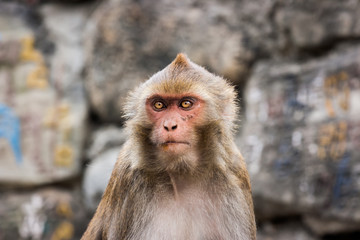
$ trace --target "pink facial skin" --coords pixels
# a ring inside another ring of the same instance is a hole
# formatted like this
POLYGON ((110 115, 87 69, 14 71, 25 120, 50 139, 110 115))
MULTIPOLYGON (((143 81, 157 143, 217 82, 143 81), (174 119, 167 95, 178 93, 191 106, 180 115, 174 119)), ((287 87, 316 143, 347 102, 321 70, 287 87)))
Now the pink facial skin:
POLYGON ((201 123, 201 114, 202 116, 204 102, 198 97, 192 94, 184 94, 180 95, 154 95, 147 99, 146 104, 146 111, 148 116, 154 127, 153 132, 151 137, 152 141, 164 151, 174 154, 179 154, 183 153, 193 145, 195 141, 195 136, 194 125, 201 123))

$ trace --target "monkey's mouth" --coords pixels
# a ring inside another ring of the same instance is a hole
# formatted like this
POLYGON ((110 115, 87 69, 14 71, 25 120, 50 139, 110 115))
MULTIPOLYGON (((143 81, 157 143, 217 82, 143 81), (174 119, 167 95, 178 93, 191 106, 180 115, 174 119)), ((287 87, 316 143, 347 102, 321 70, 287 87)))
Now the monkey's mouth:
POLYGON ((165 142, 160 145, 165 146, 176 144, 182 144, 189 145, 190 147, 190 143, 189 142, 181 141, 167 141, 165 142))

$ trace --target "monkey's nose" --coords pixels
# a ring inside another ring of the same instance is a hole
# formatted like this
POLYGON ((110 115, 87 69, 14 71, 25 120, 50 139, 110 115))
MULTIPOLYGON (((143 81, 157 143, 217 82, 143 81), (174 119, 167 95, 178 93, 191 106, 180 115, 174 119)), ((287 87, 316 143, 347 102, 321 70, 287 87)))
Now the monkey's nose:
POLYGON ((172 131, 176 129, 177 128, 177 124, 164 124, 164 129, 167 131, 172 131))

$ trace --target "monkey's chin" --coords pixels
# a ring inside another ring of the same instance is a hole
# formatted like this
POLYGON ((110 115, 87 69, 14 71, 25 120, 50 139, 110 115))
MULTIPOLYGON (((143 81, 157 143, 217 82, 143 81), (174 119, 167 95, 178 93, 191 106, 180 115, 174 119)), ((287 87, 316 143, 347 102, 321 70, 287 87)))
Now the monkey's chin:
POLYGON ((190 148, 190 144, 187 142, 182 142, 168 141, 170 142, 166 142, 160 145, 161 150, 164 152, 169 153, 167 154, 181 155, 187 152, 190 148))

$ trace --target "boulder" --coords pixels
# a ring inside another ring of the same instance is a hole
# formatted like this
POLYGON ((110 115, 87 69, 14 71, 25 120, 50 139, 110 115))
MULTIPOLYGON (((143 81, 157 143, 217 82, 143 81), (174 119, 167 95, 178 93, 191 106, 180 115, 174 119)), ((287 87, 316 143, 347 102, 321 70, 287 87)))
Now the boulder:
POLYGON ((312 215, 307 215, 303 218, 305 226, 317 235, 321 236, 327 234, 327 235, 343 233, 344 234, 350 232, 355 232, 359 230, 359 224, 358 222, 346 221, 340 221, 336 219, 327 218, 323 218, 318 216, 312 215))
MULTIPOLYGON (((17 9, 16 5, 5 4, 7 12, 0 15, 1 42, 0 47, 0 160, 0 183, 16 185, 35 185, 64 180, 78 175, 81 169, 82 151, 86 126, 87 106, 83 85, 80 78, 83 60, 76 51, 66 56, 58 51, 71 52, 77 48, 81 48, 81 41, 70 42, 63 38, 54 38, 53 41, 56 51, 54 55, 45 55, 39 50, 35 46, 37 36, 32 28, 28 27, 17 9)), ((62 29, 62 35, 74 35, 73 29, 67 24, 62 25, 60 20, 57 26, 47 24, 50 34, 55 29, 62 29)), ((60 9, 56 14, 51 14, 45 18, 49 21, 60 13, 60 9)), ((74 20, 74 24, 80 28, 81 24, 74 20)), ((74 18, 78 15, 82 13, 73 13, 74 18)), ((62 9, 63 14, 68 10, 62 9)))
POLYGON ((96 209, 101 199, 107 185, 109 181, 112 171, 118 157, 121 147, 117 147, 113 148, 107 150, 95 158, 91 164, 87 167, 84 173, 83 186, 83 190, 85 202, 87 209, 91 212, 95 212, 96 209))
POLYGON ((91 144, 87 153, 87 155, 91 162, 85 169, 83 181, 83 191, 86 206, 90 213, 95 211, 100 201, 108 182, 122 145, 128 137, 123 129, 112 126, 108 126, 99 129, 94 132, 91 137, 91 144))
POLYGON ((77 189, 44 188, 40 190, 24 191, 2 191, 0 198, 0 239, 29 239, 38 240, 42 239, 63 240, 71 240, 80 239, 86 228, 89 218, 82 203, 82 200, 77 189))
POLYGON ((317 47, 318 51, 327 46, 336 43, 337 41, 360 36, 360 21, 358 17, 360 13, 360 7, 357 1, 347 0, 339 2, 340 1, 326 1, 296 0, 294 1, 276 1, 276 8, 274 11, 273 19, 278 32, 278 40, 282 40, 283 44, 287 42, 286 47, 291 47, 295 49, 311 48, 316 51, 315 47, 317 47))
POLYGON ((126 140, 127 139, 127 135, 124 129, 112 125, 108 125, 108 126, 105 125, 100 128, 96 130, 93 131, 91 136, 90 137, 90 145, 86 152, 87 158, 91 161, 95 158, 100 154, 112 148, 121 146, 126 140))
POLYGON ((283 222, 277 223, 265 222, 258 226, 257 240, 291 240, 316 240, 320 239, 311 234, 300 221, 294 220, 283 222))
POLYGON ((264 208, 267 203, 272 204, 276 203, 279 209, 286 209, 290 213, 304 214, 310 211, 328 219, 343 221, 357 222, 360 230, 360 181, 360 154, 358 150, 360 146, 360 61, 359 57, 360 47, 344 47, 322 58, 303 63, 295 62, 278 62, 274 61, 262 62, 257 65, 245 91, 246 113, 239 144, 248 162, 248 169, 251 175, 254 197, 263 201, 255 203, 255 207, 264 208))

